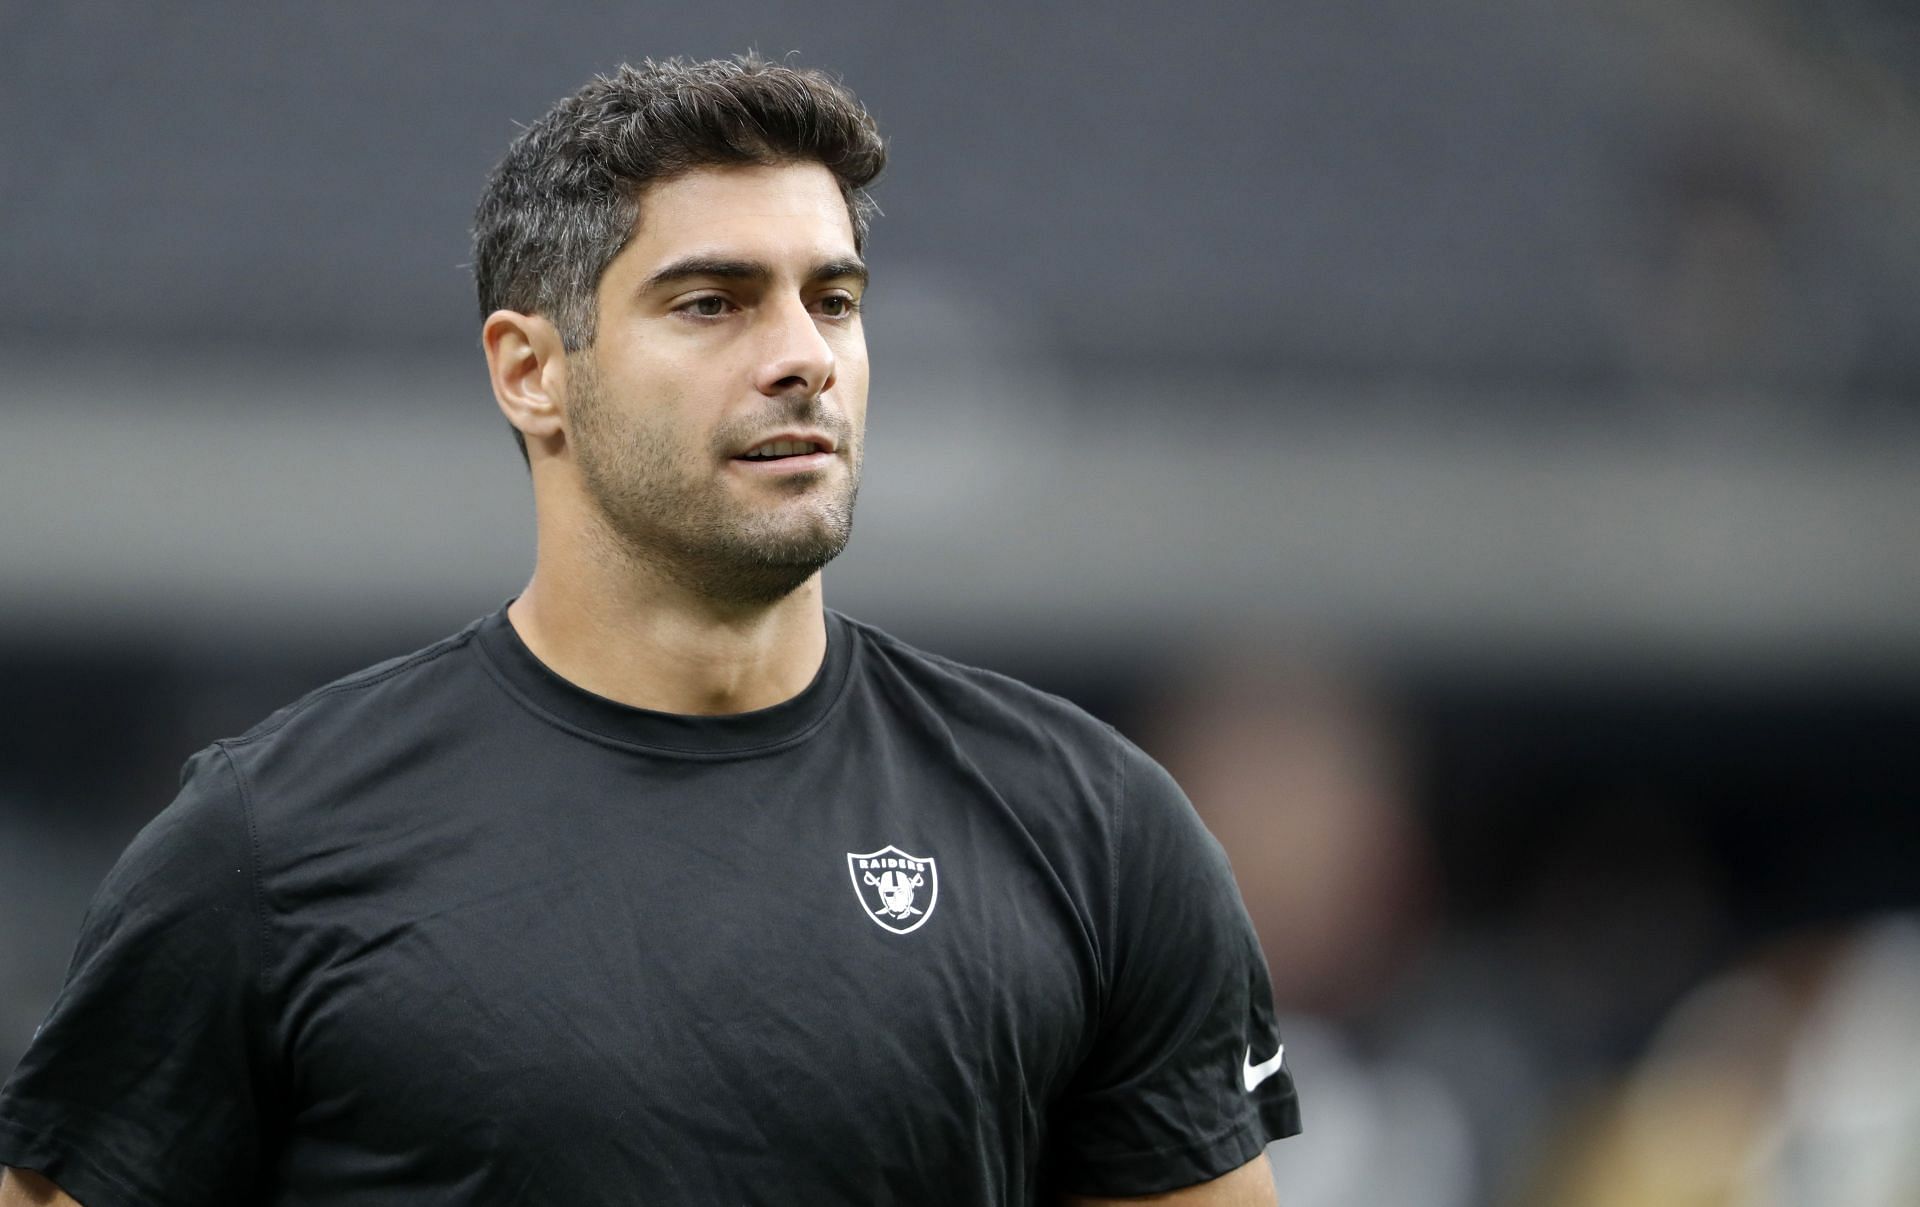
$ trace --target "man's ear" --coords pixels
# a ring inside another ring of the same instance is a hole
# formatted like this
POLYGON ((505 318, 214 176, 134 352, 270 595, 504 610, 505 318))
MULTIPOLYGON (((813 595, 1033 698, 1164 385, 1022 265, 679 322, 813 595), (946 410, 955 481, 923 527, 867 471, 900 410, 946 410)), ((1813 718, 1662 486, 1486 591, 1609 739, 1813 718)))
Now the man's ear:
POLYGON ((496 402, 510 423, 525 437, 530 450, 538 445, 554 452, 564 435, 566 364, 565 346, 554 324, 543 316, 502 309, 489 314, 482 327, 482 341, 496 402))

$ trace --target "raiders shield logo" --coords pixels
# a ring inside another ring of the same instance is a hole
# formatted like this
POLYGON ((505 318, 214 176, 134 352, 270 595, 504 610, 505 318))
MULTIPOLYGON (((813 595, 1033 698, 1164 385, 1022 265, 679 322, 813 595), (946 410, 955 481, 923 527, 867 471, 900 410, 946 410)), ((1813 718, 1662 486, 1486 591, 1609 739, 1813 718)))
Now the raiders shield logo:
POLYGON ((896 934, 908 933, 921 927, 933 913, 938 897, 937 870, 933 859, 911 855, 892 845, 877 851, 864 854, 847 853, 848 868, 856 895, 870 918, 881 927, 896 934))

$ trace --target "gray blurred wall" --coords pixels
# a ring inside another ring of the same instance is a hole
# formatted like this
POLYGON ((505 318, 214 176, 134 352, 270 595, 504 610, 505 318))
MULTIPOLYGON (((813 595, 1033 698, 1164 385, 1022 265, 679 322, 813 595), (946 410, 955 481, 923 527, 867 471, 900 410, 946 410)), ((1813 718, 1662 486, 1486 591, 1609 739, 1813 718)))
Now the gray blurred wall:
POLYGON ((1913 16, 1874 4, 1390 4, 1010 6, 1002 12, 893 6, 466 6, 72 5, 0 9, 0 416, 0 629, 83 636, 100 628, 206 634, 432 622, 491 606, 523 580, 530 555, 526 489, 479 364, 464 238, 471 200, 517 123, 618 58, 758 49, 843 73, 892 138, 873 253, 874 456, 853 553, 829 574, 836 604, 945 631, 1068 633, 1115 648, 1172 624, 1318 628, 1380 646, 1552 659, 1562 653, 1733 661, 1914 661, 1920 645, 1913 398, 1920 383, 1920 174, 1913 16))

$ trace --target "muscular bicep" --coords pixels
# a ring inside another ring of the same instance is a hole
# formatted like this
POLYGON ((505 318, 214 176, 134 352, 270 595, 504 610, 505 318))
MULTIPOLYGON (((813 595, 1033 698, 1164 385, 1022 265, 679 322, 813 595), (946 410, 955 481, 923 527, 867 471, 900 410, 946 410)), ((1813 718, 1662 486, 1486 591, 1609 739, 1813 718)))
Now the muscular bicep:
POLYGON ((0 1207, 82 1207, 79 1203, 42 1175, 27 1170, 4 1168, 0 1170, 0 1207))
POLYGON ((1069 1196, 1063 1201, 1063 1207, 1124 1207, 1131 1204, 1164 1204, 1170 1207, 1278 1207, 1269 1164, 1263 1153, 1236 1170, 1210 1181, 1163 1194, 1142 1197, 1108 1198, 1069 1196))

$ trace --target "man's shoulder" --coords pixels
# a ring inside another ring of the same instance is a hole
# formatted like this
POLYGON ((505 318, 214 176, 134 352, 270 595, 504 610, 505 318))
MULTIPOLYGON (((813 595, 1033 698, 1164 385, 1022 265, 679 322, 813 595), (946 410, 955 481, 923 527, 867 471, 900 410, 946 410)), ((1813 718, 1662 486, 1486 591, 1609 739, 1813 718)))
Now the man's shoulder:
POLYGON ((459 677, 447 674, 451 656, 460 653, 471 642, 482 621, 477 619, 460 630, 414 651, 388 658, 317 687, 276 710, 244 732, 214 743, 241 758, 257 758, 284 746, 326 744, 331 740, 362 741, 374 730, 392 733, 395 725, 403 729, 450 719, 444 710, 445 697, 459 677))
POLYGON ((1037 739, 1050 748, 1068 745, 1084 753, 1110 759, 1131 749, 1131 744, 1115 729, 1074 702, 1008 675, 927 650, 901 639, 872 624, 843 616, 862 646, 868 678, 886 680, 899 691, 895 698, 939 716, 947 725, 980 732, 1037 739))

